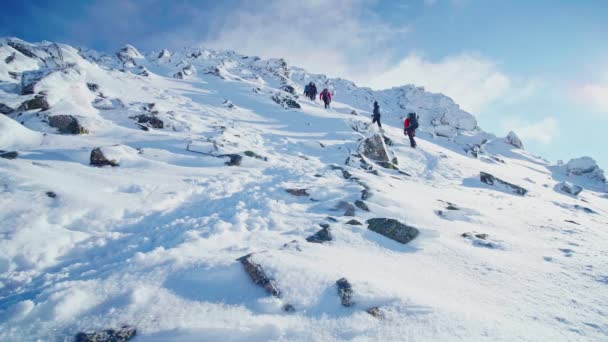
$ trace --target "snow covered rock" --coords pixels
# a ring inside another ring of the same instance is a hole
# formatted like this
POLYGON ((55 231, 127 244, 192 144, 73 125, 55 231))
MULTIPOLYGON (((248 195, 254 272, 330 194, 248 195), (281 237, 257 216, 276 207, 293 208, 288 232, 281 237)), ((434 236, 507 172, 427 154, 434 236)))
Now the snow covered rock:
POLYGON ((498 178, 488 173, 484 172, 480 172, 480 180, 484 183, 493 186, 500 185, 507 188, 511 192, 523 196, 529 191, 524 188, 508 182, 498 178))
POLYGON ((306 238, 307 241, 313 243, 321 243, 330 241, 334 240, 329 227, 323 227, 323 228, 314 234, 306 238))
POLYGON ((335 209, 338 210, 343 210, 344 212, 343 216, 348 216, 350 217, 355 216, 355 210, 356 210, 354 205, 346 201, 341 201, 336 205, 335 209))
POLYGON ((58 129, 59 133, 64 134, 87 134, 90 132, 81 125, 77 118, 71 115, 55 115, 49 117, 49 124, 50 126, 58 129))
POLYGON ((249 151, 245 151, 242 153, 246 156, 257 159, 265 161, 268 161, 268 158, 266 157, 264 157, 252 151, 251 151, 247 150, 249 151))
POLYGON ((272 96, 272 100, 286 109, 301 109, 301 105, 294 99, 292 97, 280 94, 277 93, 272 96))
POLYGON ((21 78, 21 95, 35 94, 35 85, 40 81, 47 76, 52 73, 52 70, 46 69, 37 70, 27 71, 23 72, 21 78))
POLYGON ((161 50, 157 57, 159 59, 165 59, 171 57, 171 53, 166 49, 162 49, 164 50, 161 50))
POLYGON ((468 232, 464 232, 466 233, 461 234, 462 237, 470 241, 474 246, 495 249, 502 249, 502 246, 497 242, 489 240, 489 235, 484 233, 468 232))
POLYGON ((238 154, 221 154, 223 155, 218 155, 218 157, 226 157, 230 159, 225 163, 225 165, 230 166, 241 166, 242 156, 238 154))
POLYGON ((136 336, 137 330, 133 327, 128 325, 124 325, 119 329, 110 329, 98 332, 94 332, 90 333, 79 332, 75 337, 75 342, 125 342, 131 339, 136 336))
POLYGON ((355 304, 352 300, 353 292, 352 286, 349 281, 345 278, 342 278, 335 282, 337 287, 339 297, 340 297, 341 304, 346 307, 349 307, 355 304))
POLYGON ((583 188, 566 181, 560 183, 558 183, 557 188, 566 193, 576 196, 582 192, 583 188))
POLYGON ((135 59, 143 59, 144 57, 136 48, 131 45, 127 44, 115 54, 121 62, 122 62, 124 66, 128 67, 132 67, 136 65, 135 59))
POLYGON ((407 225, 400 222, 394 219, 386 218, 373 218, 366 221, 368 225, 368 229, 389 238, 399 242, 403 244, 406 244, 411 241, 417 237, 419 233, 418 229, 407 225))
POLYGON ((164 122, 156 116, 152 115, 141 114, 130 118, 136 120, 140 127, 144 128, 144 130, 149 130, 146 128, 162 129, 164 126, 164 122))
POLYGON ((36 110, 41 109, 39 110, 44 111, 50 109, 50 106, 45 96, 41 95, 36 95, 34 98, 23 102, 19 108, 20 111, 36 110))
POLYGON ((568 176, 583 176, 588 178, 594 180, 606 183, 606 178, 602 169, 598 166, 596 161, 592 158, 587 156, 579 158, 573 159, 564 165, 565 170, 568 176))
POLYGON ((251 259, 254 254, 250 254, 237 259, 243 266, 245 271, 249 276, 252 281, 257 285, 263 288, 270 294, 276 297, 281 297, 281 292, 273 279, 271 279, 267 276, 262 267, 251 259))
POLYGON ((285 191, 295 196, 309 196, 307 189, 297 189, 289 188, 291 189, 286 189, 285 191))
POLYGON ((380 320, 383 320, 385 317, 382 311, 379 307, 373 307, 366 310, 367 313, 380 320))
POLYGON ((111 166, 115 167, 120 165, 121 161, 131 159, 133 155, 138 153, 135 150, 127 146, 121 145, 112 145, 114 146, 99 147, 92 150, 90 156, 90 165, 95 166, 111 166))
POLYGON ((359 152, 367 158, 377 162, 390 162, 388 152, 381 135, 375 134, 363 140, 359 148, 359 152))
POLYGON ((512 131, 510 132, 509 132, 505 139, 505 141, 506 143, 515 147, 519 149, 524 149, 523 144, 519 137, 512 131))
POLYGON ((346 224, 351 225, 362 225, 362 223, 355 219, 352 219, 348 221, 347 220, 346 224))
POLYGON ((355 206, 364 211, 365 211, 369 212, 370 210, 366 203, 364 201, 360 200, 356 200, 354 204, 355 204, 355 206))

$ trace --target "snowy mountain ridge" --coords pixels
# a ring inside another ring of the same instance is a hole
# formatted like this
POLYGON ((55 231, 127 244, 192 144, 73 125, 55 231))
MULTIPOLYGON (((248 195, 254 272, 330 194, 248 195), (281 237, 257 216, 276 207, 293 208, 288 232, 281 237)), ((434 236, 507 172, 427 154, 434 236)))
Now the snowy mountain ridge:
POLYGON ((608 236, 608 189, 603 170, 588 156, 555 166, 527 153, 515 132, 502 139, 480 129, 474 116, 460 109, 450 98, 411 85, 378 91, 358 87, 352 82, 309 73, 280 59, 267 59, 195 48, 142 53, 129 44, 112 55, 50 42, 30 43, 14 38, 0 39, 0 329, 2 341, 94 339, 95 334, 122 334, 142 341, 257 340, 320 341, 347 340, 599 340, 608 337, 607 311, 608 257, 603 246, 608 236), (334 93, 331 111, 301 96, 303 85, 312 81, 334 93), (411 110, 421 115, 417 149, 410 148, 403 134, 403 117, 411 110), (370 123, 372 101, 380 103, 384 133, 370 123))

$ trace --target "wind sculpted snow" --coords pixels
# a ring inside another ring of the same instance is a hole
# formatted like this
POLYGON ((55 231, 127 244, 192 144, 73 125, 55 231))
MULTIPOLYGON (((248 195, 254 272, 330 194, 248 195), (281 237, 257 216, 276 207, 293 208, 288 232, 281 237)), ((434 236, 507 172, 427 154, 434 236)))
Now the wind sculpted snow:
POLYGON ((135 326, 138 341, 195 340, 283 340, 288 341, 373 340, 602 340, 608 338, 608 256, 605 251, 608 206, 605 182, 586 173, 567 172, 478 128, 475 119, 446 97, 411 86, 376 92, 346 81, 308 73, 279 59, 271 60, 195 48, 144 53, 129 45, 113 56, 53 43, 32 44, 14 39, 2 39, 0 44, 0 102, 13 110, 0 116, 0 151, 18 152, 16 159, 0 159, 0 341, 69 340, 78 334, 135 326), (380 132, 369 124, 373 100, 380 102, 388 150, 398 161, 394 168, 384 168, 358 154, 360 142, 380 132), (404 245, 359 224, 374 218, 389 218, 416 228, 418 235, 404 245), (254 252, 250 257, 281 292, 274 297, 252 282, 238 259, 254 252), (299 95, 310 80, 335 92, 331 111, 299 95), (411 149, 402 131, 402 117, 414 110, 422 116, 417 149, 411 149), (87 130, 65 135, 49 124, 49 116, 71 115, 87 130), (519 185, 528 191, 523 197, 480 182, 480 171, 519 185), (21 95, 21 76, 37 69, 47 75, 32 86, 34 94, 21 95), (91 152, 98 147, 118 166, 91 167, 91 152), (49 110, 18 108, 36 95, 48 99, 49 110), (348 278, 350 307, 343 306, 336 283, 348 278), (555 189, 564 180, 585 189, 576 197, 555 189), (306 240, 322 227, 331 229, 331 238, 315 244, 306 240), (163 122, 142 128, 140 114, 163 122), (273 98, 296 101, 300 109, 278 103, 273 98), (293 196, 288 189, 302 190, 308 196, 293 196), (229 162, 239 155, 240 166, 229 162), (368 312, 381 312, 381 320, 368 312))

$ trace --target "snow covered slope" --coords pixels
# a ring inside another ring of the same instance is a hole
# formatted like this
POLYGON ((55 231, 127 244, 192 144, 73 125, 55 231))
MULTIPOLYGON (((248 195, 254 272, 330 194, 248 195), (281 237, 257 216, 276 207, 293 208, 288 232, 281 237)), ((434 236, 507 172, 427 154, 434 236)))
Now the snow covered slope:
POLYGON ((607 186, 603 172, 590 158, 581 159, 555 166, 525 152, 515 134, 503 139, 480 130, 473 115, 463 111, 449 98, 410 85, 376 92, 344 80, 310 74, 283 61, 192 48, 143 54, 130 45, 112 55, 46 42, 32 44, 11 37, 0 41, 0 168, 0 341, 70 340, 79 332, 94 332, 128 325, 137 329, 136 341, 193 341, 468 340, 604 340, 608 338, 607 186), (335 92, 331 111, 299 95, 310 80, 335 92), (392 222, 397 221, 418 235, 405 245, 379 234, 374 224, 392 222), (402 132, 402 118, 412 109, 421 115, 417 149, 411 149, 402 132), (380 102, 385 133, 369 123, 373 100, 380 102), (368 143, 387 159, 374 161, 362 146, 368 143), (306 240, 324 227, 329 228, 313 239, 306 240))

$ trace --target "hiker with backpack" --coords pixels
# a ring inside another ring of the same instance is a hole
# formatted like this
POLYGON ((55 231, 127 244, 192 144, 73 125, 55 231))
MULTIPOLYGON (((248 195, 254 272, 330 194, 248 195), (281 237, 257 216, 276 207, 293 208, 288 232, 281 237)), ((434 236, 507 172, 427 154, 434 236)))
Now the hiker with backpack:
POLYGON ((332 99, 331 94, 327 88, 325 88, 320 94, 320 99, 324 102, 325 108, 326 109, 328 109, 332 99))
POLYGON ((310 82, 310 96, 311 101, 315 101, 316 96, 317 94, 317 90, 316 85, 312 82, 310 82))
POLYGON ((378 127, 382 130, 382 126, 380 120, 381 115, 379 110, 379 106, 376 100, 373 104, 372 124, 377 123, 378 127))
POLYGON ((311 85, 312 81, 311 83, 307 84, 304 89, 304 94, 305 96, 310 98, 311 90, 311 85))
POLYGON ((415 130, 417 129, 419 125, 418 120, 418 115, 414 112, 410 112, 412 113, 409 113, 405 121, 404 122, 404 134, 408 136, 410 141, 411 147, 415 149, 417 145, 414 139, 415 134, 415 130))

